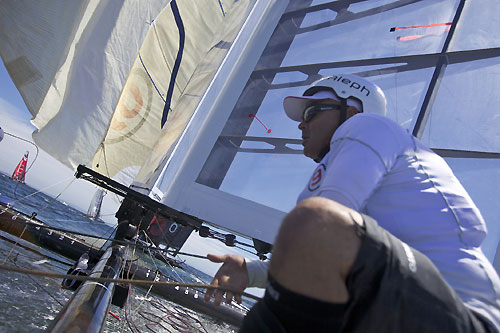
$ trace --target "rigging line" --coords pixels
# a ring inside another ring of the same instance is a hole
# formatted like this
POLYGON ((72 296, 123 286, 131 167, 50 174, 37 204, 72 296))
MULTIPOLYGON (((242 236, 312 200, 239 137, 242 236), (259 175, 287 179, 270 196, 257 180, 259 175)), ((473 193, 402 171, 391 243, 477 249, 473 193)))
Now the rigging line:
POLYGON ((106 246, 107 242, 111 240, 112 238, 113 233, 117 231, 118 226, 120 223, 117 224, 117 225, 108 232, 107 233, 105 232, 99 237, 95 237, 94 235, 95 241, 89 244, 93 247, 94 247, 97 242, 97 240, 101 239, 102 240, 106 240, 99 248, 101 251, 106 246), (106 236, 106 235, 108 235, 107 239, 106 236))
MULTIPOLYGON (((139 310, 143 305, 146 301, 146 300, 150 293, 153 287, 153 285, 151 285, 148 289, 145 295, 143 300, 139 303, 133 312, 138 312, 139 310)), ((155 280, 158 276, 158 271, 156 271, 155 274, 155 280)))
MULTIPOLYGON (((170 268, 172 272, 176 275, 177 279, 183 282, 185 282, 183 279, 169 262, 168 261, 164 264, 167 264, 170 268)), ((151 250, 152 249, 148 248, 148 253, 155 266, 156 270, 159 270, 158 266, 156 265, 156 261, 151 254, 151 250)), ((144 230, 143 229, 144 236, 145 234, 145 239, 151 241, 151 243, 153 243, 152 241, 144 230)), ((163 255, 161 252, 160 255, 163 255)), ((155 252, 154 249, 153 252, 155 252)))
POLYGON ((260 300, 259 297, 231 288, 228 288, 220 286, 211 285, 195 283, 184 283, 172 281, 160 281, 138 280, 124 279, 102 278, 92 277, 88 276, 64 274, 20 268, 15 267, 3 264, 0 264, 0 270, 32 275, 43 276, 54 278, 71 279, 80 281, 103 282, 119 284, 140 285, 163 285, 194 288, 213 289, 240 294, 243 296, 256 300, 260 300))
MULTIPOLYGON (((138 229, 136 236, 135 246, 133 248, 132 257, 136 256, 135 255, 135 251, 137 246, 137 242, 139 235, 140 231, 138 229)), ((159 269, 151 255, 150 256, 150 257, 155 267, 155 280, 158 275, 159 269)), ((142 306, 145 301, 145 300, 146 299, 142 300, 136 308, 134 312, 137 312, 141 306, 142 306)), ((153 285, 151 285, 148 289, 146 293, 145 297, 148 297, 153 287, 153 285)), ((129 267, 129 274, 130 272, 131 264, 129 267)))
POLYGON ((145 65, 142 58, 141 54, 139 52, 139 58, 144 70, 146 70, 145 71, 154 87, 160 97, 165 104, 166 102, 166 101, 163 97, 163 96, 159 90, 150 74, 145 65))
POLYGON ((26 199, 37 194, 38 194, 43 191, 58 185, 67 181, 73 178, 73 182, 75 180, 74 176, 70 176, 72 177, 68 177, 58 182, 54 183, 51 185, 41 189, 26 196, 25 196, 18 200, 13 201, 13 205, 17 202, 21 202, 22 204, 22 200, 26 199))
MULTIPOLYGON (((102 148, 102 153, 104 157, 105 169, 109 179, 110 178, 112 177, 109 177, 110 173, 109 168, 107 161, 105 146, 103 142, 101 142, 102 148)), ((115 196, 117 200, 117 201, 121 203, 120 198, 116 193, 113 193, 115 196)), ((98 164, 96 167, 98 168, 98 164)))
MULTIPOLYGON (((113 228, 110 232, 106 232, 102 235, 108 234, 110 235, 109 237, 105 237, 101 236, 88 234, 76 231, 69 230, 61 228, 44 225, 28 221, 19 221, 16 223, 23 223, 23 224, 43 229, 56 231, 65 233, 93 238, 97 238, 97 239, 109 241, 112 240, 111 235, 115 230, 116 230, 117 226, 113 228)), ((92 242, 94 243, 90 243, 91 247, 96 242, 92 242)), ((127 245, 129 244, 125 242, 121 242, 121 243, 125 243, 127 245)))
MULTIPOLYGON (((54 300, 62 307, 64 306, 64 304, 58 300, 55 296, 34 279, 31 275, 27 275, 33 282, 34 283, 54 300)), ((13 263, 16 267, 20 268, 22 268, 18 266, 16 262, 13 262, 13 263)))
POLYGON ((267 128, 267 126, 254 114, 249 114, 248 118, 249 117, 250 118, 254 117, 265 129, 268 134, 271 134, 272 132, 272 130, 267 128))
MULTIPOLYGON (((126 321, 130 330, 135 333, 134 329, 138 332, 140 333, 140 331, 135 324, 129 320, 129 316, 128 315, 131 305, 131 303, 127 297, 127 304, 125 307, 125 315, 126 321), (134 328, 132 327, 133 324, 134 328)), ((133 296, 133 294, 131 286, 129 286, 129 292, 130 296, 129 297, 133 296)))
POLYGON ((433 103, 435 98, 443 76, 447 66, 447 61, 446 54, 458 23, 465 4, 465 0, 461 0, 456 11, 450 31, 445 41, 432 77, 425 96, 412 133, 415 137, 420 138, 422 137, 425 126, 433 103))
MULTIPOLYGON (((102 235, 109 234, 110 236, 107 237, 89 234, 70 230, 62 228, 54 227, 46 225, 42 225, 35 223, 27 221, 18 221, 18 223, 24 223, 22 224, 38 227, 44 229, 56 231, 82 236, 94 238, 102 240, 111 241, 121 245, 133 245, 138 247, 142 249, 150 249, 154 252, 167 253, 171 254, 176 253, 179 255, 182 255, 196 258, 209 260, 206 256, 185 252, 179 252, 172 250, 168 250, 160 249, 154 246, 148 246, 128 241, 114 240, 111 235, 116 230, 119 224, 124 223, 128 223, 127 221, 121 222, 116 225, 110 232, 106 232, 102 235)), ((256 254, 243 248, 235 246, 236 247, 255 255, 256 254)), ((251 247, 253 246, 246 244, 240 243, 246 246, 251 247)), ((94 247, 95 242, 90 243, 90 245, 94 247)), ((100 247, 101 250, 104 246, 104 245, 100 247)), ((220 241, 220 239, 212 238, 215 239, 220 241)), ((241 243, 237 241, 236 241, 234 242, 241 243)))
POLYGON ((178 73, 184 49, 185 37, 185 32, 183 23, 176 2, 176 0, 172 0, 170 4, 179 32, 179 47, 177 55, 171 75, 168 89, 166 98, 166 102, 163 111, 161 122, 162 129, 167 120, 167 118, 170 108, 173 95, 173 91, 175 83, 178 73))
MULTIPOLYGON (((124 223, 128 223, 127 221, 121 222, 116 225, 111 231, 103 233, 101 236, 84 233, 61 228, 44 225, 27 221, 19 221, 17 222, 43 229, 56 231, 65 233, 70 234, 94 238, 98 240, 113 241, 118 244, 125 245, 131 245, 136 246, 142 249, 149 249, 155 252, 172 254, 177 253, 178 255, 182 255, 196 258, 209 260, 207 257, 202 255, 184 252, 179 252, 172 250, 168 250, 160 249, 154 246, 146 246, 142 244, 137 244, 137 242, 124 241, 118 240, 113 240, 112 233, 117 229, 119 224, 124 223), (107 233, 108 237, 104 237, 107 233)), ((248 252, 255 255, 256 254, 241 247, 237 247, 248 252)), ((89 243, 90 246, 95 247, 96 240, 93 242, 89 243)), ((105 245, 105 244, 98 248, 102 249, 105 245)), ((244 245, 251 246, 246 244, 244 245)))
POLYGON ((18 139, 29 143, 35 146, 36 150, 36 154, 35 157, 30 165, 27 169, 25 173, 26 175, 37 159, 39 153, 39 149, 37 145, 33 142, 23 138, 10 133, 4 131, 4 134, 11 136, 18 139))
POLYGON ((66 186, 56 197, 52 198, 52 201, 46 204, 42 209, 37 211, 37 213, 43 211, 47 208, 49 207, 49 205, 54 203, 55 200, 56 202, 58 198, 71 186, 76 179, 77 178, 73 178, 66 186))
POLYGON ((19 241, 23 235, 27 228, 27 226, 26 224, 23 230, 18 238, 12 247, 2 263, 2 265, 4 265, 12 253, 13 251, 17 246, 19 242, 19 241))
MULTIPOLYGON (((61 264, 69 266, 72 266, 72 264, 66 262, 50 256, 42 253, 25 245, 18 244, 17 246, 21 247, 22 248, 27 251, 31 252, 41 257, 46 258, 61 264)), ((7 242, 11 243, 15 243, 16 242, 6 237, 0 235, 0 239, 7 242)), ((18 253, 17 255, 21 255, 21 256, 29 259, 30 260, 35 259, 29 256, 30 255, 18 253)), ((4 253, 4 255, 6 251, 0 249, 0 253, 4 253)), ((51 263, 50 263, 50 265, 55 265, 51 263)))

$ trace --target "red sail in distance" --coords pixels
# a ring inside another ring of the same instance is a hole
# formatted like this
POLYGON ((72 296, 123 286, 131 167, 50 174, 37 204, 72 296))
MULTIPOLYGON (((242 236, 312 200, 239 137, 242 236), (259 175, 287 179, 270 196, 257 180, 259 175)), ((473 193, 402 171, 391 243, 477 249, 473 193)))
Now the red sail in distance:
POLYGON ((27 150, 26 152, 20 162, 19 162, 12 175, 12 179, 19 182, 24 183, 25 183, 25 178, 26 170, 28 159, 29 152, 27 150))

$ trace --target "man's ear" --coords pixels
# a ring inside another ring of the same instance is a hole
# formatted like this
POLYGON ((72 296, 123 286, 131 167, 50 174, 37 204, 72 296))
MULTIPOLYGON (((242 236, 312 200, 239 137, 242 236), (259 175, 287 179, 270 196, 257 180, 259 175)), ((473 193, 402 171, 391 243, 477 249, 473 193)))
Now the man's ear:
POLYGON ((346 120, 355 115, 362 112, 357 109, 357 108, 353 106, 349 106, 346 111, 346 120))

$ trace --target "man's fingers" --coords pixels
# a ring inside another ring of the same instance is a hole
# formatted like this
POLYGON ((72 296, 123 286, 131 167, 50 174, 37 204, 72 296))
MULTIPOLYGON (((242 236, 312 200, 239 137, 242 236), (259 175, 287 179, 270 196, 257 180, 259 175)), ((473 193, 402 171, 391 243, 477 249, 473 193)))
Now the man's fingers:
POLYGON ((217 307, 218 306, 221 304, 224 292, 225 291, 217 290, 216 289, 214 299, 214 303, 217 307))
POLYGON ((239 304, 243 303, 242 302, 242 296, 240 294, 236 294, 234 298, 235 298, 235 301, 239 304))
POLYGON ((204 300, 207 302, 209 302, 211 298, 214 291, 214 289, 212 289, 208 288, 205 293, 204 300))
POLYGON ((233 293, 231 292, 226 292, 226 303, 229 304, 230 304, 233 298, 233 293))
MULTIPOLYGON (((204 298, 204 300, 208 302, 212 296, 215 290, 216 289, 207 288, 204 298)), ((216 286, 220 283, 219 282, 217 278, 214 278, 211 283, 211 285, 216 286)))
POLYGON ((225 260, 227 256, 228 255, 218 256, 220 255, 211 254, 207 254, 207 258, 211 261, 217 263, 223 263, 225 260))

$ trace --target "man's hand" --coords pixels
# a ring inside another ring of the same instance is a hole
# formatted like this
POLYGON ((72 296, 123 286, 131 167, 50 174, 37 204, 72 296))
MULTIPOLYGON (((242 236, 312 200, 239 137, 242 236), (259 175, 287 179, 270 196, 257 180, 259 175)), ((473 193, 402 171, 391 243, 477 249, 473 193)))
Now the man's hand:
MULTIPOLYGON (((236 255, 225 255, 221 256, 210 254, 206 257, 211 261, 217 263, 222 263, 224 264, 220 267, 211 283, 211 285, 229 288, 243 292, 249 284, 248 274, 244 257, 236 255)), ((209 301, 215 291, 214 300, 214 305, 220 305, 223 296, 225 292, 221 290, 207 289, 205 296, 205 301, 209 301)), ((231 292, 226 292, 226 303, 230 303, 234 297, 235 301, 240 304, 241 302, 241 294, 235 294, 231 292)))

